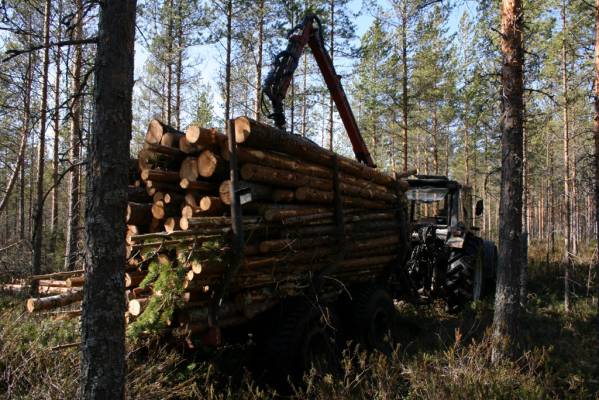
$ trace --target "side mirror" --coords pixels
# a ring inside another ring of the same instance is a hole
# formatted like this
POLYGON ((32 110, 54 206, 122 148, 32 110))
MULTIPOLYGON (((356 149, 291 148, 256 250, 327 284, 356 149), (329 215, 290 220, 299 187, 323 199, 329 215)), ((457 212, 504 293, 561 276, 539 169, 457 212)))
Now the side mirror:
POLYGON ((475 206, 475 212, 476 216, 479 216, 483 214, 484 207, 483 202, 483 200, 478 200, 475 206))

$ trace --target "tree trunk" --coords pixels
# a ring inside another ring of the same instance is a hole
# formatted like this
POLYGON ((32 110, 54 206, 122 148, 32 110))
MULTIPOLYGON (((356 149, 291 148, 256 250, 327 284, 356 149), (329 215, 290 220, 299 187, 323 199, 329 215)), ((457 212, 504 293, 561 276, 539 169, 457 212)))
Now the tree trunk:
MULTIPOLYGON (((59 166, 58 153, 59 140, 60 120, 60 89, 61 59, 61 47, 57 46, 55 50, 55 69, 56 67, 55 94, 54 103, 55 105, 53 121, 54 125, 53 149, 52 174, 51 205, 50 232, 51 234, 49 246, 49 252, 54 253, 56 242, 56 232, 58 221, 58 170, 59 166)), ((57 41, 62 41, 62 1, 58 0, 58 20, 57 41)))
POLYGON ((561 13, 563 41, 562 42, 562 79, 563 105, 563 139, 564 187, 565 226, 564 241, 564 254, 563 258, 564 272, 564 308, 567 313, 570 309, 570 288, 569 279, 571 262, 572 240, 570 184, 569 135, 569 111, 567 57, 567 27, 566 4, 565 0, 562 3, 561 13))
POLYGON ((175 123, 177 129, 181 129, 181 93, 183 74, 183 53, 184 49, 183 14, 182 6, 183 4, 183 0, 179 0, 177 6, 178 17, 177 20, 177 46, 176 77, 175 110, 175 123))
MULTIPOLYGON (((330 31, 329 38, 329 52, 331 63, 335 62, 334 61, 334 56, 335 44, 334 40, 335 34, 335 0, 330 0, 330 23, 329 27, 330 31)), ((333 151, 334 120, 333 122, 333 107, 334 107, 332 95, 329 94, 328 124, 328 132, 329 136, 328 145, 329 150, 333 151)))
POLYGON ((229 126, 228 122, 230 118, 230 98, 231 76, 231 69, 232 35, 232 18, 233 13, 232 8, 232 0, 227 0, 226 7, 226 16, 227 20, 226 35, 226 53, 225 76, 225 99, 224 120, 227 127, 229 126))
POLYGON ((123 399, 125 395, 125 289, 124 284, 125 246, 123 235, 126 230, 124 222, 127 202, 129 151, 132 122, 132 101, 136 0, 120 0, 100 2, 98 38, 95 67, 95 88, 94 99, 95 107, 89 155, 86 218, 87 246, 81 337, 82 341, 80 395, 84 399, 100 398, 123 399), (110 201, 102 200, 109 195, 110 201))
POLYGON ((307 126, 307 78, 308 70, 307 53, 308 49, 305 49, 303 57, 303 70, 302 105, 302 125, 301 136, 306 138, 307 126))
POLYGON ((258 27, 257 48, 256 75, 256 87, 255 110, 255 119, 260 122, 261 116, 261 95, 262 75, 263 53, 264 31, 264 25, 265 9, 264 0, 259 0, 257 5, 258 9, 258 27))
POLYGON ((524 57, 522 37, 523 27, 523 12, 521 0, 501 0, 501 19, 502 37, 501 44, 503 56, 502 75, 502 100, 503 115, 501 123, 502 131, 502 173, 501 180, 498 277, 493 326, 493 336, 494 340, 493 355, 494 361, 514 354, 514 342, 517 338, 517 325, 519 317, 519 284, 521 263, 522 199, 522 170, 523 100, 523 71, 524 57))
MULTIPOLYGON (((48 74, 50 60, 49 59, 50 24, 51 0, 46 0, 45 4, 44 23, 44 51, 42 81, 42 91, 40 109, 40 131, 38 149, 36 187, 36 207, 34 219, 34 225, 32 245, 33 249, 32 266, 33 275, 41 272, 42 255, 43 233, 43 210, 44 190, 45 150, 45 139, 47 115, 48 74)), ((37 292, 37 284, 32 284, 32 293, 37 292)))
POLYGON ((401 22, 401 52, 402 74, 402 118, 403 124, 402 128, 403 132, 403 149, 404 157, 403 170, 408 171, 408 90, 408 76, 407 43, 408 16, 407 5, 407 0, 403 0, 401 22))
MULTIPOLYGON (((595 0, 595 43, 594 64, 595 72, 594 99, 594 110, 593 133, 595 148, 594 160, 595 168, 595 192, 594 196, 595 206, 595 210, 596 236, 598 249, 597 251, 599 254, 599 0, 595 0)), ((595 260, 596 278, 599 282, 599 256, 595 260)), ((597 336, 599 340, 599 301, 597 301, 597 336)), ((599 283, 596 281, 596 296, 599 300, 599 283)))
POLYGON ((167 70, 166 91, 166 120, 168 125, 172 125, 172 90, 173 68, 173 59, 172 61, 173 53, 173 0, 167 0, 164 6, 166 9, 168 14, 167 19, 167 35, 166 40, 167 40, 166 65, 167 70))
MULTIPOLYGON (((80 198, 79 194, 80 186, 80 168, 76 167, 69 172, 68 197, 67 226, 67 231, 65 247, 65 269, 70 270, 76 269, 79 237, 80 213, 80 198)), ((80 155, 80 148, 82 139, 81 130, 81 78, 82 56, 82 45, 76 45, 74 51, 74 63, 72 73, 72 92, 74 96, 70 105, 69 161, 71 165, 78 162, 80 155)), ((76 11, 75 18, 75 25, 73 34, 74 40, 82 39, 82 23, 83 11, 82 0, 75 0, 76 11)))

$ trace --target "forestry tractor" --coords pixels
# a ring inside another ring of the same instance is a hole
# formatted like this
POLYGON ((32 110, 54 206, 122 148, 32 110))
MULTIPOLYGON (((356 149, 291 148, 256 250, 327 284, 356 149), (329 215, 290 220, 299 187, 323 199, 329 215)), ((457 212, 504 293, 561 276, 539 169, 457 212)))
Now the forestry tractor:
POLYGON ((444 176, 416 175, 408 180, 410 189, 406 193, 409 204, 409 212, 411 231, 411 253, 406 265, 408 275, 412 284, 417 290, 420 302, 426 302, 436 298, 446 299, 448 311, 457 311, 468 302, 481 299, 485 295, 492 293, 495 285, 497 249, 493 242, 484 240, 477 235, 479 228, 474 225, 475 219, 483 213, 483 202, 480 198, 473 209, 472 192, 470 187, 462 185, 444 176))
MULTIPOLYGON (((404 199, 396 208, 401 240, 397 250, 398 258, 388 273, 356 286, 349 287, 340 295, 334 295, 327 301, 325 296, 319 297, 335 315, 321 315, 325 325, 315 323, 314 314, 319 314, 318 308, 279 307, 282 316, 269 316, 269 323, 275 333, 267 345, 272 351, 266 353, 278 359, 284 358, 283 364, 287 362, 294 363, 297 357, 313 360, 310 351, 319 352, 328 347, 324 341, 311 341, 334 333, 339 338, 352 339, 371 349, 389 350, 387 335, 392 330, 395 310, 394 301, 402 300, 417 304, 427 304, 437 299, 445 300, 448 311, 455 312, 472 300, 477 300, 492 290, 494 286, 497 251, 494 244, 479 237, 473 221, 484 212, 482 200, 477 201, 473 216, 471 189, 445 177, 416 175, 408 179, 409 188, 404 199)), ((276 127, 284 131, 286 126, 283 104, 288 89, 305 47, 309 46, 333 99, 350 140, 357 160, 369 167, 376 167, 361 134, 338 75, 324 46, 321 22, 316 15, 308 15, 290 33, 288 47, 276 56, 272 69, 267 76, 262 88, 262 107, 264 115, 272 119, 276 127)), ((395 175, 404 178, 411 174, 395 175)))

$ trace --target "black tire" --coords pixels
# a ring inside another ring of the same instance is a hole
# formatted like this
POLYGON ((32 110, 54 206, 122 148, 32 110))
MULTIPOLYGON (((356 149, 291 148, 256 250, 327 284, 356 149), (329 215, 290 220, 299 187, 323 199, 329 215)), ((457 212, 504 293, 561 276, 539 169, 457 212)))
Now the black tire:
POLYGON ((377 350, 386 354, 390 354, 392 350, 392 345, 390 341, 396 311, 391 297, 387 291, 379 287, 374 286, 370 286, 358 291, 355 295, 353 300, 352 331, 357 341, 368 350, 377 350))
POLYGON ((452 251, 448 264, 449 264, 446 276, 447 308, 448 312, 458 312, 469 302, 475 300, 479 300, 483 297, 484 289, 484 262, 483 241, 479 238, 470 235, 466 237, 463 248, 452 251))
POLYGON ((305 301, 295 301, 282 306, 279 321, 273 325, 273 329, 267 337, 262 346, 263 351, 261 355, 266 362, 264 366, 270 379, 275 381, 284 382, 288 376, 295 380, 300 379, 304 371, 314 367, 318 373, 322 374, 336 371, 338 367, 339 354, 335 339, 335 327, 337 323, 337 318, 329 307, 317 308, 305 301))

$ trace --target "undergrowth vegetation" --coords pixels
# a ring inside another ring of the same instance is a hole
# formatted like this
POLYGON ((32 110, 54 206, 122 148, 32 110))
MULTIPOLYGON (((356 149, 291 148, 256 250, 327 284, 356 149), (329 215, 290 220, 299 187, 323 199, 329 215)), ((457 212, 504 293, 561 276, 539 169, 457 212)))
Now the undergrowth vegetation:
MULTIPOLYGON (((562 304, 562 271, 554 259, 548 262, 542 257, 542 262, 533 261, 530 265, 530 292, 520 328, 520 359, 493 364, 490 360, 491 348, 489 331, 492 318, 492 302, 477 302, 456 316, 446 314, 441 304, 417 308, 399 303, 393 338, 397 343, 390 357, 379 353, 367 353, 354 348, 344 350, 339 373, 321 376, 314 371, 307 372, 301 384, 295 383, 285 390, 284 398, 310 399, 398 399, 536 399, 555 398, 594 399, 599 395, 599 363, 594 300, 586 295, 584 284, 577 288, 573 309, 565 314, 562 304)), ((57 321, 49 314, 36 316, 25 314, 22 298, 2 297, 0 301, 0 398, 21 399, 67 399, 76 397, 79 364, 77 347, 55 347, 79 341, 77 321, 57 321)), ((249 357, 251 346, 231 345, 218 350, 188 353, 162 345, 133 343, 129 344, 127 397, 137 399, 164 399, 191 398, 214 399, 263 399, 276 397, 275 389, 252 379, 249 357)), ((582 265, 575 269, 574 278, 584 282, 588 269, 582 265)))

